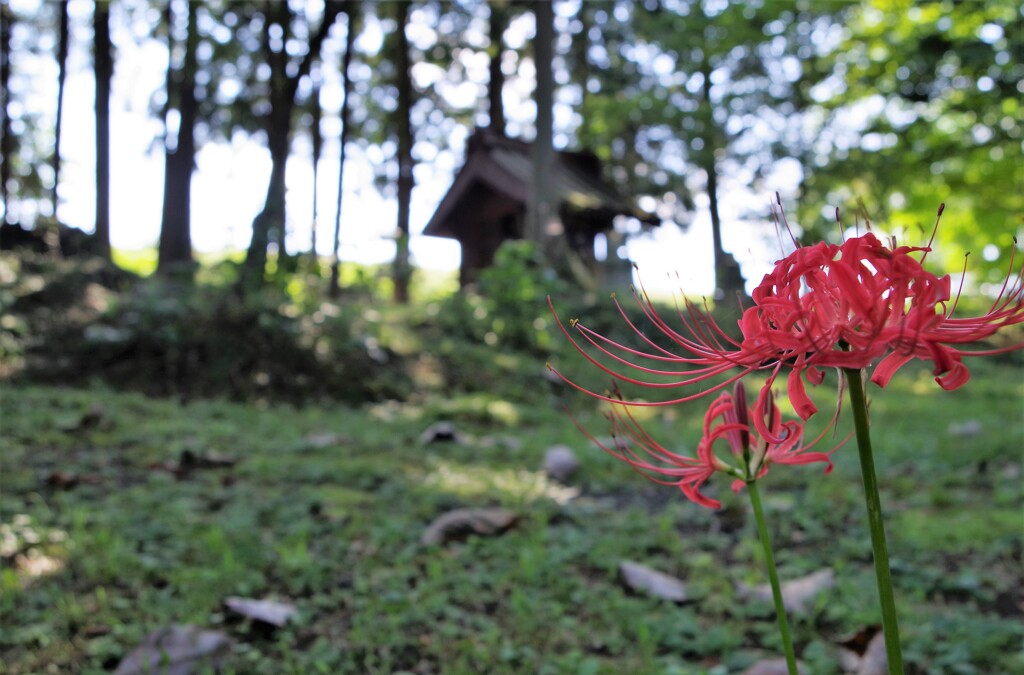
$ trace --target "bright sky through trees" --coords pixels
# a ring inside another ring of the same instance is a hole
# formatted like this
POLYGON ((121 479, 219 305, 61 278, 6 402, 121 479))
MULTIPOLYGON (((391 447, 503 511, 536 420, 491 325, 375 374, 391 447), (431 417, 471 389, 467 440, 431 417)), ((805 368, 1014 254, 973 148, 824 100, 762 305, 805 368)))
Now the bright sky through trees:
MULTIPOLYGON (((147 34, 148 26, 113 21, 113 37, 117 53, 112 99, 112 195, 111 236, 115 248, 136 249, 154 246, 159 234, 164 165, 159 140, 163 125, 150 112, 154 94, 164 86, 167 45, 147 34)), ((271 161, 261 140, 236 132, 230 142, 210 140, 200 146, 193 183, 192 238, 196 250, 212 252, 243 249, 249 240, 253 217, 260 210, 271 161)), ((91 232, 94 207, 93 81, 90 64, 91 2, 72 0, 70 7, 72 36, 62 138, 63 165, 58 216, 63 223, 91 232)), ((697 191, 694 219, 685 233, 670 224, 629 240, 628 256, 640 266, 643 282, 651 289, 683 287, 688 293, 709 293, 713 286, 710 226, 705 196, 697 191)), ((352 145, 345 178, 342 258, 368 263, 385 263, 394 255, 395 202, 382 196, 374 185, 373 165, 383 160, 375 146, 352 145)), ((411 219, 413 260, 416 266, 454 270, 459 264, 458 245, 449 240, 417 236, 450 184, 461 158, 470 129, 459 127, 449 149, 436 149, 418 161, 411 219)), ((766 234, 767 222, 753 224, 740 216, 770 212, 771 192, 753 195, 740 180, 723 179, 724 247, 735 255, 749 281, 756 282, 779 253, 766 234)), ((313 189, 310 138, 300 126, 294 138, 287 174, 289 250, 305 250, 309 244, 313 189)), ((329 243, 337 179, 336 141, 340 88, 334 68, 324 68, 325 148, 320 170, 318 242, 322 248, 329 243)), ((41 129, 51 128, 56 104, 56 69, 51 40, 41 39, 39 54, 20 54, 16 67, 32 84, 32 95, 23 99, 41 129)), ((517 71, 506 81, 505 94, 509 134, 532 137, 534 67, 528 56, 519 59, 517 71)), ((428 64, 418 64, 413 73, 420 87, 437 87, 446 98, 473 100, 486 82, 486 63, 467 63, 465 70, 472 76, 482 70, 480 82, 453 83, 439 80, 428 64)), ((799 167, 783 161, 765 183, 787 197, 799 178, 799 167)), ((505 35, 509 48, 520 46, 533 34, 532 15, 526 13, 511 23, 505 35)), ((555 105, 556 146, 566 146, 574 114, 568 105, 555 105)), ((362 51, 375 52, 383 38, 381 27, 372 16, 359 38, 362 51)), ((31 16, 39 0, 14 0, 15 9, 23 16, 31 16)), ((24 212, 27 203, 16 217, 31 223, 34 214, 24 212)), ((410 41, 417 41, 416 25, 410 26, 410 41)), ((332 58, 334 46, 328 46, 324 58, 332 58)), ((465 50, 467 61, 477 53, 465 50)))

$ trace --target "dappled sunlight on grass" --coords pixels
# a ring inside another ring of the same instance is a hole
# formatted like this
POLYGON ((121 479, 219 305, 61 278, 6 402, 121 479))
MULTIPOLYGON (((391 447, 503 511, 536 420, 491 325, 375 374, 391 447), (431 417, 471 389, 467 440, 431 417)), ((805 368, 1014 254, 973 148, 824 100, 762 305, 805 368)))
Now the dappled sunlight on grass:
POLYGON ((141 276, 149 276, 155 272, 157 265, 157 251, 155 248, 139 249, 115 249, 111 250, 111 256, 115 264, 123 269, 127 270, 141 276))
POLYGON ((1024 519, 1018 506, 999 508, 990 504, 980 505, 973 504, 966 508, 960 506, 952 508, 909 509, 893 513, 891 529, 898 533, 905 547, 915 550, 923 549, 942 552, 947 554, 1002 546, 1009 551, 1012 547, 1012 539, 1019 536, 1024 528, 1024 519))
POLYGON ((0 591, 6 595, 28 587, 35 579, 56 574, 65 568, 70 548, 73 546, 66 531, 34 522, 31 516, 22 513, 14 515, 10 522, 0 522, 0 558, 11 561, 13 569, 5 569, 0 576, 0 591))
MULTIPOLYGON (((714 512, 691 505, 673 488, 649 484, 580 435, 544 382, 518 396, 498 383, 488 391, 429 393, 411 402, 293 407, 198 400, 187 404, 95 389, 13 387, 3 396, 5 449, 0 455, 0 521, 9 525, 25 513, 41 544, 16 544, 34 571, 48 571, 51 557, 67 565, 55 575, 28 577, 4 551, 0 608, 12 627, 0 639, 4 659, 17 672, 42 672, 51 663, 64 671, 108 669, 154 627, 185 621, 221 628, 238 641, 227 672, 277 673, 286 662, 297 672, 363 673, 408 670, 425 660, 437 672, 539 672, 539 664, 554 664, 550 672, 695 672, 705 665, 735 673, 774 651, 759 629, 764 609, 738 597, 735 584, 764 581, 741 498, 721 482, 714 487, 728 508, 714 512), (418 545, 424 526, 451 508, 501 506, 521 516, 516 526, 498 537, 475 537, 434 549, 418 545), (298 605, 301 619, 265 640, 246 624, 221 623, 223 598, 229 595, 278 598, 298 605), (615 570, 626 558, 682 578, 694 600, 682 605, 664 603, 623 590, 615 570), (581 466, 565 486, 539 471, 545 449, 559 442, 573 447, 581 466), (166 471, 187 452, 233 456, 238 464, 176 476, 166 471), (442 419, 454 425, 464 440, 421 444, 423 429, 442 419), (82 480, 77 486, 57 491, 40 480, 58 469, 82 480), (81 422, 98 402, 106 425, 83 427, 81 422), (518 655, 508 669, 495 665, 502 649, 518 655), (68 533, 66 541, 41 545, 57 530, 68 533), (646 660, 638 658, 634 637, 643 634, 646 660)), ((943 392, 925 368, 910 367, 885 390, 870 385, 883 499, 893 517, 890 545, 917 672, 954 657, 978 672, 1019 672, 1013 651, 1020 642, 1021 395, 1019 368, 979 361, 963 391, 943 392), (970 437, 950 432, 952 421, 978 420, 970 437)), ((766 478, 766 502, 779 543, 780 571, 787 579, 824 566, 836 570, 836 588, 793 628, 809 672, 836 672, 836 635, 852 635, 876 618, 855 446, 837 450, 835 471, 826 477, 815 467, 773 471, 766 478)), ((677 452, 696 447, 706 401, 651 410, 648 431, 677 452)), ((582 397, 567 400, 576 420, 599 438, 608 432, 599 402, 582 397)), ((828 372, 825 383, 812 390, 824 426, 835 403, 836 373, 828 372)), ((469 374, 494 381, 503 374, 472 363, 469 374)))
POLYGON ((510 427, 517 426, 521 422, 520 405, 485 391, 455 396, 449 396, 434 400, 429 407, 436 414, 448 416, 464 420, 488 424, 494 423, 510 427))
POLYGON ((579 494, 578 488, 567 487, 549 480, 543 472, 522 470, 497 470, 484 466, 470 465, 435 459, 427 463, 431 470, 420 483, 423 487, 452 493, 464 498, 475 498, 488 497, 511 503, 528 503, 541 499, 548 499, 563 506, 579 494))

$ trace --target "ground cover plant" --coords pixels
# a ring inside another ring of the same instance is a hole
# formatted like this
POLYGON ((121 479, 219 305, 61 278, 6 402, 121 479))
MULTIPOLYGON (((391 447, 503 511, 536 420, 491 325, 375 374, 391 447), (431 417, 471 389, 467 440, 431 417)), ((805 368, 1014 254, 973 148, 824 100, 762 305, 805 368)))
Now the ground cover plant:
MULTIPOLYGON (((689 500, 708 508, 721 508, 721 503, 701 493, 706 482, 720 472, 732 477, 734 491, 747 488, 761 541, 789 675, 800 673, 787 621, 787 603, 779 581, 756 482, 774 465, 824 463, 831 473, 833 450, 810 450, 824 438, 824 432, 812 440, 801 421, 784 422, 773 387, 780 372, 787 371, 786 394, 798 417, 807 422, 820 408, 806 395, 806 385, 822 385, 828 370, 837 370, 840 394, 832 420, 838 429, 844 389, 848 391, 860 461, 881 609, 886 667, 890 675, 904 675, 897 612, 872 443, 865 376, 883 390, 897 371, 913 360, 932 362, 935 381, 943 390, 956 391, 971 379, 965 359, 1000 356, 1021 349, 1020 341, 994 348, 988 340, 1002 329, 1012 335, 1024 320, 1024 269, 1016 272, 1011 255, 1010 271, 987 313, 969 318, 955 313, 962 292, 952 293, 952 276, 938 276, 923 267, 932 246, 898 246, 894 236, 887 246, 873 233, 844 237, 842 245, 825 242, 802 246, 789 229, 784 213, 777 212, 777 223, 785 224, 795 250, 777 261, 750 294, 752 301, 739 322, 743 340, 735 340, 690 299, 678 304, 676 328, 665 321, 643 290, 632 295, 651 327, 652 337, 625 316, 628 327, 646 343, 644 350, 627 347, 574 319, 566 327, 551 304, 561 332, 592 367, 613 379, 613 389, 604 393, 584 388, 549 365, 556 378, 608 405, 611 441, 605 444, 580 427, 595 445, 656 483, 677 487, 689 500), (702 438, 695 453, 682 454, 660 443, 644 428, 631 410, 687 404, 716 392, 717 397, 707 410, 702 438), (766 374, 755 404, 749 408, 743 378, 757 372, 766 374), (656 392, 657 400, 621 393, 619 383, 656 392), (715 453, 716 440, 729 451, 715 453)), ((936 232, 945 206, 941 203, 936 214, 936 232)))
MULTIPOLYGON (((769 603, 741 597, 738 585, 758 581, 761 568, 743 501, 720 491, 727 508, 709 513, 644 483, 602 454, 579 446, 580 471, 566 490, 537 471, 547 445, 579 441, 558 409, 560 394, 537 383, 539 395, 515 401, 469 395, 365 406, 258 406, 207 400, 183 404, 98 388, 70 389, 24 385, 3 387, 2 624, 0 651, 5 672, 107 672, 151 631, 164 625, 189 623, 225 631, 233 640, 223 672, 618 673, 627 672, 734 673, 777 651, 769 603), (502 536, 424 547, 418 542, 425 525, 448 508, 502 505, 520 515, 518 524, 502 536), (691 598, 681 605, 631 593, 618 582, 617 565, 628 558, 684 579, 691 598), (299 615, 282 629, 231 618, 222 605, 227 596, 270 597, 295 603, 299 615), (463 441, 422 444, 422 429, 441 419, 457 425, 463 441), (231 467, 180 469, 185 454, 237 459, 231 467)), ((891 546, 896 583, 901 595, 908 670, 917 673, 1018 673, 1022 661, 1021 367, 1006 363, 977 366, 975 386, 968 392, 937 393, 925 369, 891 385, 900 395, 881 397, 871 411, 887 433, 883 493, 897 521, 891 546)), ((830 565, 837 573, 837 585, 792 622, 800 660, 814 673, 840 672, 839 647, 874 621, 874 590, 854 454, 840 452, 830 481, 809 483, 784 472, 765 478, 765 498, 784 580, 830 565)), ((695 443, 700 419, 663 420, 695 443)))
MULTIPOLYGON (((370 287, 333 308, 302 283, 252 307, 297 360, 326 338, 376 354, 374 380, 390 385, 361 401, 315 395, 274 399, 267 388, 241 388, 232 399, 185 388, 154 398, 135 380, 119 381, 94 370, 70 387, 18 376, 0 385, 0 673, 108 673, 153 632, 171 626, 194 625, 231 640, 218 667, 225 673, 739 673, 780 651, 770 603, 744 590, 763 581, 763 563, 747 501, 722 485, 707 492, 724 503, 718 512, 697 508, 669 490, 640 481, 620 463, 588 445, 562 411, 568 403, 580 423, 593 428, 603 418, 601 405, 546 378, 544 351, 558 349, 544 298, 551 287, 514 281, 529 259, 513 255, 495 272, 491 295, 425 295, 405 309, 382 302, 370 287), (516 518, 498 537, 473 536, 429 546, 420 541, 429 524, 455 508, 502 507, 516 518), (628 560, 683 580, 683 601, 660 600, 624 585, 619 569, 628 560), (280 628, 236 615, 227 599, 240 597, 286 603, 298 612, 280 628), (562 484, 540 470, 548 447, 569 444, 581 466, 562 484), (539 333, 532 341, 500 321, 511 307, 539 333), (454 426, 443 433, 423 434, 440 421, 454 426)), ((909 673, 1009 673, 1024 669, 1022 569, 1022 365, 1017 355, 976 363, 970 389, 940 393, 926 368, 909 370, 871 404, 885 450, 878 459, 883 495, 893 519, 891 547, 909 673)), ((843 657, 877 632, 875 592, 855 453, 843 449, 827 482, 780 470, 765 477, 762 489, 783 582, 829 569, 836 581, 790 618, 797 655, 809 673, 843 673, 843 657)), ((5 365, 26 363, 57 330, 66 340, 81 339, 98 325, 122 331, 134 297, 160 291, 147 280, 102 279, 50 286, 80 272, 30 267, 0 275, 5 365)), ((692 449, 699 438, 702 418, 666 408, 643 422, 692 449)), ((190 314, 169 307, 160 321, 137 322, 137 335, 188 321, 190 314)), ((199 309, 218 297, 214 288, 183 297, 199 309)), ((598 326, 615 326, 622 317, 589 312, 598 326)), ((823 410, 835 400, 821 387, 812 394, 823 410)))

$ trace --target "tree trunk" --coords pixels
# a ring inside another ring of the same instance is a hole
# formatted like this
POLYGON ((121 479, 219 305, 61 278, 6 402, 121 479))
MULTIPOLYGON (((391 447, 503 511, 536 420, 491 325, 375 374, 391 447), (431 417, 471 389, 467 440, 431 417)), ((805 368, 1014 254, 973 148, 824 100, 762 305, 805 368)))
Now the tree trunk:
MULTIPOLYGON (((580 98, 578 106, 578 110, 586 110, 588 94, 588 87, 591 71, 589 51, 592 44, 590 34, 592 19, 589 8, 582 3, 576 18, 580 22, 581 28, 577 38, 572 40, 571 49, 573 56, 571 67, 575 78, 580 84, 580 98)), ((586 141, 583 141, 584 147, 587 147, 586 141)))
MULTIPOLYGON (((706 182, 712 231, 713 247, 713 259, 715 279, 715 300, 725 300, 728 295, 743 291, 743 281, 739 271, 739 267, 733 256, 725 252, 722 241, 721 220, 719 211, 718 178, 716 152, 719 145, 718 130, 709 114, 704 140, 705 144, 703 151, 705 159, 701 164, 707 176, 706 182)), ((709 67, 704 67, 701 72, 704 75, 702 89, 704 103, 710 109, 711 72, 709 67)))
POLYGON ((555 155, 553 147, 553 108, 554 90, 553 67, 554 20, 551 0, 540 0, 534 4, 536 31, 534 42, 534 59, 536 67, 536 87, 534 95, 536 108, 536 135, 532 154, 533 173, 525 232, 525 238, 536 243, 554 261, 558 254, 559 242, 564 240, 562 226, 558 219, 556 200, 551 190, 555 155))
POLYGON ((332 258, 328 294, 330 298, 335 299, 340 295, 340 236, 344 187, 344 171, 346 160, 346 147, 350 137, 352 84, 350 74, 350 68, 353 55, 356 32, 358 6, 354 3, 346 7, 347 21, 347 30, 345 50, 342 58, 341 71, 343 98, 339 114, 341 125, 339 140, 339 170, 336 209, 332 243, 332 258))
POLYGON ((54 149, 51 163, 53 174, 52 207, 54 222, 56 222, 59 202, 59 190, 61 162, 61 139, 63 115, 63 103, 67 69, 67 62, 69 47, 69 25, 68 0, 58 0, 59 23, 57 53, 58 75, 57 101, 55 119, 54 149))
POLYGON ((10 58, 11 52, 10 47, 13 18, 13 12, 5 1, 0 6, 0 90, 4 93, 0 104, 0 173, 0 198, 4 212, 4 220, 9 223, 14 223, 11 208, 9 186, 12 176, 11 162, 15 152, 14 137, 9 112, 10 96, 8 95, 11 70, 10 58))
POLYGON ((262 283, 267 257, 267 248, 272 243, 277 245, 279 256, 285 256, 285 226, 286 204, 285 170, 290 148, 291 129, 296 93, 301 79, 309 74, 313 61, 318 59, 322 44, 342 8, 338 2, 326 2, 323 19, 317 31, 311 35, 307 51, 295 72, 289 76, 289 57, 284 48, 276 51, 271 48, 271 27, 277 25, 285 38, 280 42, 285 45, 291 35, 292 12, 287 2, 272 0, 265 5, 266 20, 263 37, 263 55, 270 68, 270 112, 265 121, 272 166, 263 209, 254 219, 252 237, 245 260, 243 282, 262 283))
POLYGON ((113 68, 112 46, 109 29, 109 0, 94 0, 94 54, 96 139, 96 194, 95 249, 98 254, 109 260, 111 256, 110 241, 110 97, 113 68))
POLYGON ((504 137, 505 133, 506 123, 502 96, 505 79, 502 69, 502 58, 504 51, 503 35, 508 23, 508 15, 506 5, 500 0, 493 0, 490 4, 489 33, 490 44, 488 48, 489 64, 488 99, 489 128, 504 137))
POLYGON ((397 46, 396 63, 398 96, 397 119, 398 132, 397 157, 399 172, 397 183, 397 227, 396 250, 393 269, 394 285, 394 300, 398 303, 408 303, 411 272, 409 256, 409 223, 413 177, 413 163, 412 152, 413 136, 411 124, 412 92, 411 68, 408 41, 405 33, 411 3, 403 2, 396 3, 397 13, 397 46))
POLYGON ((706 174, 706 188, 708 194, 712 233, 713 247, 713 262, 715 273, 716 289, 724 289, 724 281, 723 277, 725 253, 723 249, 721 231, 721 222, 718 204, 718 182, 716 162, 713 155, 704 167, 706 174))
POLYGON ((267 259, 267 247, 272 243, 278 245, 278 255, 282 255, 285 213, 285 171, 290 143, 291 119, 294 106, 294 98, 289 96, 290 84, 287 73, 288 55, 282 46, 291 32, 292 12, 287 2, 267 3, 263 6, 265 19, 262 43, 263 61, 270 66, 269 96, 270 110, 264 121, 264 129, 267 135, 272 165, 263 208, 253 221, 253 232, 245 263, 255 281, 262 281, 267 259), (277 51, 271 47, 271 33, 275 25, 284 37, 279 41, 282 45, 277 51))
POLYGON ((311 232, 310 257, 314 263, 318 260, 317 253, 317 228, 319 217, 318 203, 319 193, 319 175, 318 171, 322 150, 322 143, 323 139, 321 131, 322 109, 320 98, 320 87, 319 74, 317 76, 310 99, 311 111, 311 123, 310 127, 312 151, 312 162, 313 202, 311 232))
MULTIPOLYGON (((172 146, 169 129, 165 131, 165 179, 161 230, 159 242, 157 272, 165 274, 193 263, 190 230, 191 182, 194 167, 195 145, 194 131, 197 114, 194 75, 197 69, 198 30, 197 25, 197 3, 183 3, 188 13, 184 60, 181 66, 176 68, 169 61, 167 82, 168 108, 173 105, 179 112, 180 124, 172 146)), ((174 52, 173 23, 173 1, 167 5, 169 54, 174 52)))

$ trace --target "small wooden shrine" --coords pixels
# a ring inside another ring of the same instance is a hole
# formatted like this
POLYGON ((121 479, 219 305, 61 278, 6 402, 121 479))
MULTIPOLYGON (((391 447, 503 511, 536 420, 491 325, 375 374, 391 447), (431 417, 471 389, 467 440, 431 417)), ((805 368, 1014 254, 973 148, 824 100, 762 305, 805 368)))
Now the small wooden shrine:
MULTIPOLYGON (((479 271, 491 265, 498 247, 508 239, 522 239, 532 174, 531 145, 487 129, 479 129, 469 138, 465 162, 424 230, 423 235, 457 239, 463 248, 459 282, 464 286, 476 279, 479 271)), ((551 174, 558 212, 564 228, 568 245, 591 270, 598 279, 621 275, 622 269, 612 271, 609 266, 624 268, 628 275, 629 263, 616 257, 613 221, 618 216, 634 217, 650 227, 659 223, 654 216, 641 210, 602 179, 600 161, 591 152, 556 152, 551 174), (595 241, 601 233, 610 239, 607 260, 599 261, 595 255, 595 241)))

